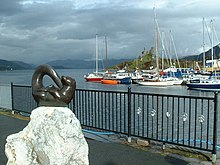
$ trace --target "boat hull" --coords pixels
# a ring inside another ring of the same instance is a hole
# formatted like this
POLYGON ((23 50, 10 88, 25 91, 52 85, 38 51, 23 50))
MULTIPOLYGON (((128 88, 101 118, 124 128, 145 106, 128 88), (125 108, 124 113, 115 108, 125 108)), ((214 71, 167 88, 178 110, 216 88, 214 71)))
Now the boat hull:
POLYGON ((186 83, 186 86, 190 89, 205 90, 216 90, 220 91, 220 83, 186 83))
POLYGON ((84 79, 89 82, 101 82, 102 79, 103 81, 104 73, 105 72, 95 72, 93 73, 89 73, 91 74, 84 75, 84 79))
POLYGON ((147 86, 169 86, 173 85, 172 82, 166 81, 137 81, 136 83, 140 85, 147 86))
POLYGON ((183 84, 183 80, 176 80, 172 81, 169 81, 173 83, 173 85, 182 85, 183 84))
POLYGON ((117 84, 131 84, 131 77, 125 77, 127 78, 117 79, 105 79, 101 80, 101 83, 104 84, 114 84, 112 85, 117 84))
POLYGON ((97 78, 85 78, 86 81, 91 82, 102 82, 100 81, 104 79, 99 77, 97 78))
POLYGON ((114 85, 119 84, 119 81, 117 80, 103 80, 105 79, 101 80, 102 85, 103 84, 107 84, 114 85))
POLYGON ((131 84, 131 77, 125 77, 127 78, 123 78, 119 80, 120 84, 131 84))

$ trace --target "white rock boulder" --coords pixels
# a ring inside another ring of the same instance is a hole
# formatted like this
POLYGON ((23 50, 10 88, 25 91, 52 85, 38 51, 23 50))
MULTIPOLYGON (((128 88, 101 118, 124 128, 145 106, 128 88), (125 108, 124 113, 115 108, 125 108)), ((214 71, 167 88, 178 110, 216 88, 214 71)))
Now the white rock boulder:
POLYGON ((79 120, 75 116, 69 108, 61 107, 38 107, 32 111, 31 119, 27 126, 23 130, 18 133, 10 135, 6 138, 5 152, 8 159, 8 165, 60 165, 85 165, 89 164, 88 155, 88 145, 84 137, 79 120))

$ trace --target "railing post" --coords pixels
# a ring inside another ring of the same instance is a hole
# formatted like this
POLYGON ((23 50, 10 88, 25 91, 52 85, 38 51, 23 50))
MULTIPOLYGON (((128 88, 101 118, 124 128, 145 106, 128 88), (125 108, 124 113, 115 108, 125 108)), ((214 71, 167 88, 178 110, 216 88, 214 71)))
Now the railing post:
POLYGON ((14 114, 14 100, 13 87, 13 82, 11 82, 11 102, 12 110, 12 114, 14 114))
POLYGON ((72 101, 72 109, 74 114, 76 115, 76 109, 75 104, 76 106, 76 100, 74 96, 74 99, 72 101))
POLYGON ((129 85, 128 90, 128 142, 131 142, 131 88, 129 85))
POLYGON ((215 92, 214 97, 214 121, 213 136, 213 145, 212 158, 212 162, 215 163, 216 161, 216 155, 217 139, 217 130, 218 118, 217 114, 218 116, 217 108, 218 110, 218 92, 215 92))

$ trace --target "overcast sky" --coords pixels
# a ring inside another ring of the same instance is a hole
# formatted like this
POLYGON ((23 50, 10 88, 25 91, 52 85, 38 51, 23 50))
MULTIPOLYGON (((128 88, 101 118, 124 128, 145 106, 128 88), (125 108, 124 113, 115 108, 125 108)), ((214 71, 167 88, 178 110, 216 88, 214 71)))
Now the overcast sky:
MULTIPOLYGON (((104 36, 108 35, 108 58, 136 58, 140 55, 144 48, 148 50, 155 45, 154 18, 154 13, 153 9, 155 6, 160 33, 164 32, 166 47, 169 45, 169 31, 171 30, 178 57, 201 53, 203 40, 202 19, 204 17, 207 25, 207 29, 209 29, 211 19, 213 19, 216 36, 220 35, 219 33, 220 23, 220 12, 219 8, 220 4, 220 0, 0 0, 0 59, 13 60, 19 60, 30 63, 38 64, 54 60, 63 59, 95 59, 95 35, 99 34, 99 50, 100 58, 105 57, 104 36)), ((210 40, 206 39, 206 49, 211 46, 210 40)), ((216 44, 217 40, 213 42, 216 44)))

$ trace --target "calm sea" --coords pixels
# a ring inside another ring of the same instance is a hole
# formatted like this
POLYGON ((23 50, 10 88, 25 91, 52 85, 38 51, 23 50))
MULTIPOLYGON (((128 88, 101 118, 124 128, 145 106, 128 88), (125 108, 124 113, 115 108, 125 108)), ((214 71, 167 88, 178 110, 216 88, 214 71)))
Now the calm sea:
MULTIPOLYGON (((91 69, 58 69, 56 70, 60 76, 69 76, 75 79, 77 83, 77 88, 80 89, 96 89, 107 90, 126 91, 129 86, 131 87, 132 91, 139 92, 145 92, 152 93, 165 94, 184 95, 205 96, 214 96, 213 92, 207 92, 194 90, 190 90, 185 86, 179 86, 157 87, 152 87, 142 86, 135 84, 125 85, 121 84, 117 85, 108 85, 99 83, 95 83, 87 82, 83 78, 85 74, 95 71, 91 69)), ((15 70, 13 71, 0 71, 0 85, 3 85, 13 83, 17 85, 31 85, 31 81, 34 70, 15 70)), ((46 86, 55 83, 47 76, 45 76, 44 81, 44 85, 46 86)))

